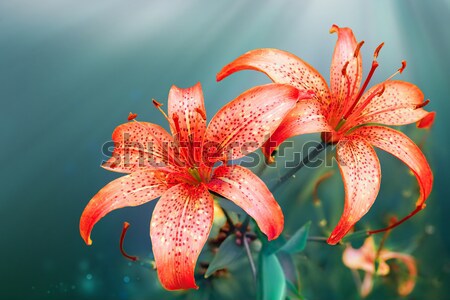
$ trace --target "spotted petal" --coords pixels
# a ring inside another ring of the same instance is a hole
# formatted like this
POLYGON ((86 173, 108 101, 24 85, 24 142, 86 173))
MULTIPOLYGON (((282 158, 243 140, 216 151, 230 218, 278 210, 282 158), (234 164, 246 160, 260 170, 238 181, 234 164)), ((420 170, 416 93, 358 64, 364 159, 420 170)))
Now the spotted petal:
POLYGON ((206 114, 203 95, 200 83, 197 84, 189 88, 184 89, 173 86, 170 90, 168 100, 168 116, 174 120, 174 124, 171 126, 172 134, 179 134, 180 147, 179 152, 184 153, 183 157, 191 157, 190 152, 197 161, 199 161, 201 157, 201 146, 206 128, 206 114), (177 132, 177 126, 180 132, 177 132))
POLYGON ((377 126, 369 126, 367 127, 362 127, 354 131, 353 134, 363 137, 374 146, 388 152, 398 158, 406 164, 415 175, 418 181, 420 189, 420 195, 416 203, 416 206, 421 206, 426 200, 431 192, 433 183, 433 175, 430 167, 425 157, 417 145, 404 134, 396 130, 387 127, 377 126))
POLYGON ((159 171, 141 170, 119 178, 111 182, 101 189, 90 201, 84 210, 80 219, 80 233, 87 245, 93 244, 90 238, 91 232, 95 224, 108 213, 114 210, 125 207, 141 205, 162 195, 167 189, 167 187, 163 180, 165 178, 165 174, 159 171))
POLYGON ((265 73, 273 81, 277 83, 282 83, 289 84, 303 90, 310 90, 314 91, 316 99, 324 106, 328 105, 330 99, 328 87, 326 82, 319 72, 307 63, 296 56, 288 52, 276 49, 255 49, 244 54, 223 68, 217 75, 217 82, 233 73, 242 70, 255 70, 265 73))
POLYGON ((345 197, 344 211, 339 222, 331 234, 327 242, 333 245, 339 242, 353 226, 358 221, 366 214, 374 202, 379 191, 381 174, 380 173, 380 167, 377 155, 371 145, 364 139, 352 135, 340 141, 337 146, 337 159, 339 168, 344 181, 345 197))
POLYGON ((214 212, 213 203, 213 199, 204 185, 200 184, 197 186, 181 183, 169 189, 161 198, 158 202, 154 210, 151 222, 150 232, 154 256, 159 279, 162 284, 166 289, 171 290, 198 288, 195 282, 194 275, 194 271, 197 259, 208 237, 212 225, 214 212))
POLYGON ((312 100, 307 100, 299 101, 297 104, 283 120, 279 126, 272 135, 267 142, 263 145, 262 150, 268 161, 272 160, 271 156, 273 152, 282 142, 291 137, 303 134, 319 132, 328 132, 332 130, 323 114, 320 104, 316 101, 311 99, 312 100))
POLYGON ((380 256, 380 260, 387 261, 385 260, 396 259, 403 263, 407 267, 408 271, 408 276, 401 281, 398 287, 398 293, 402 296, 406 296, 410 294, 414 288, 416 283, 417 277, 417 268, 415 258, 410 255, 402 253, 388 251, 386 250, 381 252, 380 256))
POLYGON ((208 159, 209 163, 220 160, 231 160, 240 158, 260 148, 263 144, 275 130, 287 114, 296 104, 298 99, 307 98, 312 94, 301 92, 297 89, 291 86, 282 84, 270 84, 256 87, 245 92, 223 107, 213 118, 208 126, 205 137, 204 154, 208 159))
POLYGON ((157 169, 162 167, 171 168, 170 157, 167 151, 173 140, 171 136, 161 127, 155 124, 143 122, 137 122, 134 121, 117 126, 112 135, 112 139, 114 143, 114 148, 113 153, 110 159, 101 166, 106 169, 117 172, 130 173, 143 168, 157 169))
POLYGON ((418 87, 408 82, 400 81, 387 81, 373 87, 362 96, 360 103, 364 103, 365 101, 373 92, 381 90, 384 84, 384 93, 380 96, 375 96, 370 102, 356 118, 355 123, 356 125, 369 123, 378 123, 386 125, 403 125, 416 122, 427 116, 428 112, 422 108, 416 108, 416 106, 422 103, 424 99, 424 95, 418 87))
POLYGON ((330 80, 331 92, 333 96, 333 105, 336 112, 346 111, 346 108, 351 106, 360 87, 362 76, 362 62, 361 53, 359 50, 356 57, 354 56, 357 46, 357 42, 351 29, 349 28, 341 28, 335 25, 333 25, 329 32, 338 34, 338 39, 335 46, 330 72, 330 80), (343 69, 346 64, 345 71, 346 77, 343 73, 343 69))
POLYGON ((239 206, 253 218, 254 218, 262 232, 266 234, 269 240, 277 238, 282 232, 284 224, 284 218, 281 209, 271 193, 263 182, 257 176, 247 169, 236 165, 237 166, 221 166, 216 169, 214 173, 213 178, 207 186, 210 190, 219 194, 233 202, 239 206))

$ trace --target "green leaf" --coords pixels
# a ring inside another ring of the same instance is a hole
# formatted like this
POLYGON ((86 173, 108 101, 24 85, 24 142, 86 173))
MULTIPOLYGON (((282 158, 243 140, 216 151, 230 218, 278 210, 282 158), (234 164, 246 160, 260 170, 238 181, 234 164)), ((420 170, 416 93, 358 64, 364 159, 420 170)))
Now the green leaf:
POLYGON ((298 253, 304 250, 304 249, 306 245, 310 227, 311 223, 311 221, 309 221, 303 226, 295 232, 295 233, 282 247, 277 250, 279 251, 283 251, 292 254, 298 253))
POLYGON ((261 252, 258 260, 259 264, 258 273, 258 300, 282 300, 285 298, 286 290, 286 282, 284 273, 282 268, 276 255, 274 254, 268 254, 261 252))
POLYGON ((369 236, 369 235, 366 230, 360 230, 362 231, 357 231, 344 237, 342 240, 343 243, 351 242, 359 240, 363 240, 369 236))
POLYGON ((223 269, 231 264, 245 255, 245 251, 244 247, 236 244, 236 234, 232 234, 226 238, 222 243, 219 248, 217 253, 214 257, 209 266, 205 274, 205 279, 211 275, 218 270, 223 269))

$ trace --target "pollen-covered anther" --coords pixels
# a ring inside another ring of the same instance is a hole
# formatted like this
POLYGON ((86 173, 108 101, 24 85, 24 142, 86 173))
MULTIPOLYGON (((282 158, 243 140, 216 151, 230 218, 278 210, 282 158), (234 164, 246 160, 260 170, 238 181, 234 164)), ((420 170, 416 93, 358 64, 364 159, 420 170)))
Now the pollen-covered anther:
POLYGON ((197 107, 196 106, 195 111, 204 119, 202 120, 206 120, 206 115, 204 111, 204 110, 201 109, 197 107))
POLYGON ((172 117, 175 127, 177 135, 178 134, 182 133, 181 132, 180 128, 179 119, 178 115, 175 113, 173 113, 172 117))
POLYGON ((134 120, 137 116, 137 114, 130 112, 127 118, 128 120, 129 121, 130 121, 134 120))
POLYGON ((358 43, 355 50, 354 55, 355 59, 359 54, 360 50, 364 43, 364 41, 362 41, 358 43))
POLYGON ((345 76, 347 75, 347 68, 349 64, 349 61, 347 61, 344 65, 342 69, 342 75, 345 76))
POLYGON ((384 45, 384 42, 383 42, 375 49, 374 54, 373 60, 374 59, 375 61, 378 56, 380 51, 384 45))
POLYGON ((157 108, 161 107, 163 104, 159 102, 155 99, 152 99, 152 101, 153 105, 157 108))
POLYGON ((430 101, 428 98, 427 100, 415 106, 415 109, 423 108, 424 107, 430 103, 430 101))
POLYGON ((385 84, 383 84, 381 88, 376 94, 376 96, 380 97, 384 92, 385 90, 385 84))
POLYGON ((405 69, 407 65, 406 60, 402 60, 401 64, 402 63, 401 69, 400 67, 398 70, 398 72, 401 74, 405 69))

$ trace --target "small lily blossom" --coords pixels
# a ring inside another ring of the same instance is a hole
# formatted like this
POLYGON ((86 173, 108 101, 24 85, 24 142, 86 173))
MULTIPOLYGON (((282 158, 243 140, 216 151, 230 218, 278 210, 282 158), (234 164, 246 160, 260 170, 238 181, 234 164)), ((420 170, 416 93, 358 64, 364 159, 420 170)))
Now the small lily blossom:
MULTIPOLYGON (((264 183, 249 170, 237 165, 222 165, 213 169, 215 163, 240 158, 260 147, 273 132, 299 99, 311 97, 311 93, 302 93, 292 86, 283 84, 270 84, 248 90, 222 108, 213 118, 207 127, 203 96, 200 84, 184 89, 173 86, 169 93, 167 118, 172 134, 155 124, 136 121, 137 114, 130 114, 129 122, 116 127, 112 136, 115 146, 112 157, 103 165, 104 169, 130 174, 112 181, 103 188, 90 200, 80 218, 80 234, 88 246, 92 243, 90 236, 94 225, 107 214, 116 209, 144 204, 161 196, 154 210, 150 226, 150 233, 157 272, 162 285, 169 290, 197 288, 194 277, 194 270, 198 256, 209 235, 214 215, 214 200, 209 191, 219 194, 243 208, 257 223, 270 240, 277 238, 283 230, 284 220, 281 209, 264 183)), ((153 99, 154 105, 162 111, 160 103, 153 99)))
MULTIPOLYGON (((395 74, 403 72, 406 66, 404 61, 396 73, 385 81, 365 91, 378 65, 377 58, 383 44, 376 48, 371 68, 367 77, 362 84, 362 66, 361 49, 363 42, 357 42, 350 28, 343 28, 333 25, 329 32, 338 34, 330 71, 330 89, 320 73, 311 66, 291 53, 275 49, 258 49, 247 52, 223 68, 217 75, 218 81, 237 71, 248 69, 264 72, 273 82, 289 84, 303 90, 313 90, 315 95, 312 99, 298 102, 296 106, 283 121, 262 149, 268 161, 273 161, 272 153, 285 139, 301 134, 321 132, 323 141, 330 144, 336 144, 337 160, 344 183, 345 191, 345 201, 344 210, 340 220, 328 239, 329 244, 337 244, 356 223, 369 211, 379 192, 381 175, 379 161, 373 146, 388 152, 400 159, 410 168, 417 178, 420 186, 420 196, 416 203, 416 209, 408 218, 425 207, 424 203, 431 192, 433 180, 433 174, 425 157, 418 147, 405 135, 399 131, 386 127, 386 125, 403 125, 417 122, 418 127, 429 127, 434 122, 434 112, 428 112, 422 108, 430 101, 424 101, 424 95, 418 87, 410 83, 391 79, 395 74)), ((402 218, 394 227, 406 220, 402 218)))
POLYGON ((411 293, 415 286, 417 274, 417 268, 415 259, 409 254, 394 252, 384 249, 377 251, 373 237, 369 236, 365 241, 362 247, 358 249, 354 249, 349 244, 344 251, 342 259, 344 264, 349 268, 355 270, 361 270, 365 272, 364 278, 361 286, 360 293, 361 297, 366 297, 371 291, 373 287, 373 279, 374 275, 385 276, 390 273, 390 268, 386 261, 393 259, 398 260, 406 266, 408 274, 407 278, 398 285, 398 293, 402 296, 406 296, 411 293), (375 267, 375 264, 378 259, 378 268, 375 267))

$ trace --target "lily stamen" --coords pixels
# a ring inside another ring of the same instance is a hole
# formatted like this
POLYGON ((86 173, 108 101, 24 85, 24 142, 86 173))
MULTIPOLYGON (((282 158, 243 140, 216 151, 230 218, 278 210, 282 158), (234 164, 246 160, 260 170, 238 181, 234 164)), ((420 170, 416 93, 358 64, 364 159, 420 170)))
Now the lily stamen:
POLYGON ((406 64, 407 65, 405 60, 402 60, 401 64, 403 65, 393 74, 384 81, 388 81, 390 80, 398 74, 401 74, 404 70, 406 68, 406 64))
POLYGON ((377 58, 382 47, 383 47, 384 43, 381 43, 375 50, 374 52, 372 64, 371 68, 368 75, 363 84, 358 94, 355 98, 351 107, 347 111, 345 115, 344 114, 344 119, 347 119, 350 115, 358 103, 358 102, 366 89, 376 69, 379 65, 377 61, 377 58))
POLYGON ((428 98, 427 100, 415 106, 415 109, 423 108, 424 107, 430 103, 430 101, 428 98))
POLYGON ((124 238, 128 229, 130 225, 128 222, 124 222, 122 231, 120 239, 120 251, 122 255, 126 258, 132 260, 130 261, 134 261, 138 260, 138 257, 136 256, 131 256, 126 253, 123 248, 123 244, 124 238))

